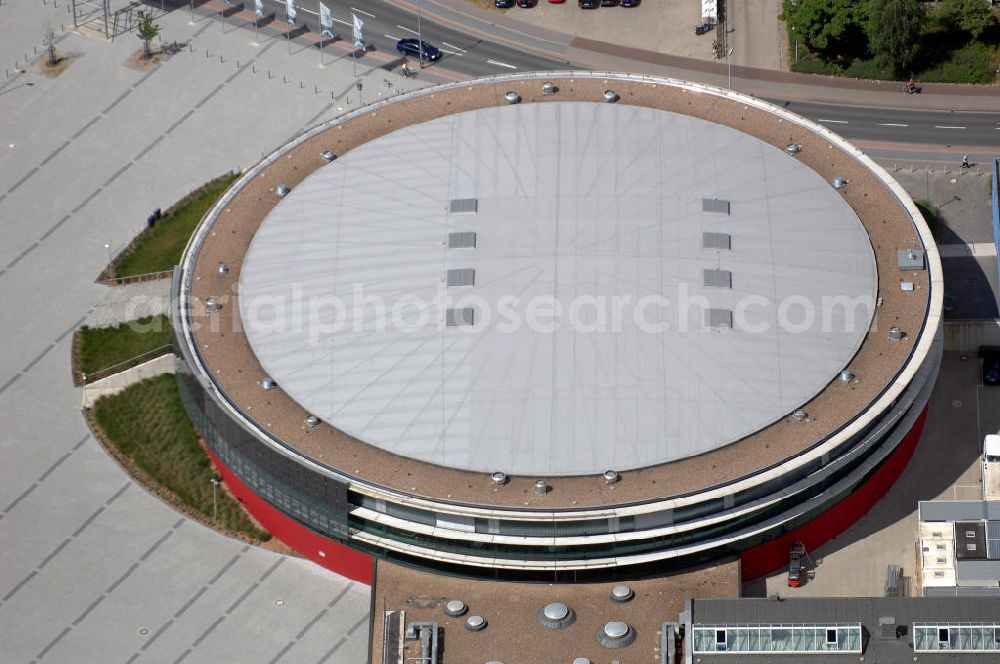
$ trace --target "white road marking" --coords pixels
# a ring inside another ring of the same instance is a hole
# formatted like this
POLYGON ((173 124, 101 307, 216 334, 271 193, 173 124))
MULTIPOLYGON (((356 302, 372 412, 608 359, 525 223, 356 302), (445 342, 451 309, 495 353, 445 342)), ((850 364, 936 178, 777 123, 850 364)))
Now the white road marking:
POLYGON ((351 9, 352 11, 363 14, 372 18, 376 18, 376 16, 375 15, 365 11, 356 8, 352 6, 351 9))
POLYGON ((439 48, 440 51, 444 53, 461 57, 464 53, 461 53, 443 48, 439 48))
POLYGON ((898 127, 908 127, 908 125, 906 124, 892 123, 881 123, 877 126, 898 127))
POLYGON ((401 38, 391 35, 387 34, 383 35, 387 38, 396 42, 400 41, 401 38))
POLYGON ((517 69, 517 67, 513 65, 493 60, 487 60, 487 63, 512 69, 517 69))
POLYGON ((416 35, 420 34, 415 30, 397 24, 396 27, 400 29, 415 35, 416 35))
POLYGON ((935 128, 940 129, 959 129, 963 130, 967 128, 964 126, 935 126, 935 128))
POLYGON ((825 119, 817 119, 817 122, 826 123, 844 124, 848 124, 850 122, 846 121, 837 120, 825 119))
MULTIPOLYGON (((454 49, 459 52, 463 53, 467 52, 466 50, 446 42, 442 42, 443 45, 452 49, 454 49)), ((1000 129, 1000 127, 997 128, 1000 129)))
POLYGON ((334 18, 332 20, 337 23, 338 23, 349 26, 353 26, 354 25, 350 22, 334 18))

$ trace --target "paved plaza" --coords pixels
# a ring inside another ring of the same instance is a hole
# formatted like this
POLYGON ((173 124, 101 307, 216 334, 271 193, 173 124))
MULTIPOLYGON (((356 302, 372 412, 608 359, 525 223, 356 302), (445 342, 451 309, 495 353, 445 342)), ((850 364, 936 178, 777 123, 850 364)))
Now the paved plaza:
POLYGON ((278 38, 253 45, 254 31, 229 18, 224 28, 217 16, 190 15, 186 7, 157 18, 164 40, 189 42, 189 48, 146 70, 124 64, 142 44, 132 33, 111 42, 62 28, 73 22, 63 0, 4 0, 0 7, 0 293, 5 313, 0 323, 4 349, 0 356, 0 617, 0 662, 365 662, 367 654, 369 590, 309 563, 224 537, 180 515, 131 481, 90 435, 79 410, 82 396, 70 381, 71 334, 107 297, 107 288, 93 282, 108 260, 107 242, 115 252, 129 243, 154 207, 164 208, 207 180, 232 169, 246 167, 305 128, 412 83, 362 60, 357 70, 364 87, 360 101, 352 64, 340 51, 327 50, 323 69, 316 50, 278 38), (55 78, 41 74, 38 65, 46 22, 56 30, 59 52, 69 57, 69 67, 55 78))

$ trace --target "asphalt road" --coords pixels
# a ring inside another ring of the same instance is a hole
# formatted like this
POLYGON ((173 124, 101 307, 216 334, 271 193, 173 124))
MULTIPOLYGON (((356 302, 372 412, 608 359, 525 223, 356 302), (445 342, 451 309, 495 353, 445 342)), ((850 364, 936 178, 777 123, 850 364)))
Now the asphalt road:
MULTIPOLYGON (((990 113, 934 111, 907 109, 903 103, 900 108, 878 108, 797 102, 769 99, 774 103, 784 106, 789 110, 811 119, 852 140, 874 141, 932 146, 974 146, 979 149, 1000 148, 1000 114, 990 113)), ((901 102, 909 102, 912 98, 900 92, 901 102)))
MULTIPOLYGON (((369 52, 379 52, 398 57, 395 45, 399 39, 417 37, 419 31, 424 41, 438 47, 444 56, 434 63, 427 63, 427 70, 443 69, 468 77, 473 77, 519 71, 565 69, 569 67, 567 63, 487 40, 434 22, 422 16, 419 22, 416 14, 384 0, 364 0, 351 5, 327 0, 326 4, 331 8, 334 25, 335 43, 350 45, 352 41, 352 12, 364 22, 363 35, 369 52)), ((320 33, 318 6, 310 0, 297 0, 297 24, 300 28, 304 22, 312 32, 320 33)), ((285 3, 273 0, 265 0, 265 12, 273 12, 277 21, 285 20, 285 3)), ((247 2, 247 7, 252 9, 252 3, 247 2)))

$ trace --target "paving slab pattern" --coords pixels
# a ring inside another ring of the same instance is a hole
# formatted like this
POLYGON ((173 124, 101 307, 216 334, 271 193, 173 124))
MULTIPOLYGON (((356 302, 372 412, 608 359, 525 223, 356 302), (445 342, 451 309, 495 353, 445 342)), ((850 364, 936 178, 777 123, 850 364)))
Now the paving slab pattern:
MULTIPOLYGON (((187 519, 133 483, 90 435, 79 412, 82 393, 71 385, 69 361, 72 331, 93 314, 107 291, 92 281, 107 262, 106 241, 118 251, 141 229, 151 208, 165 207, 219 173, 249 165, 308 126, 358 105, 351 63, 327 54, 328 67, 320 68, 315 52, 273 41, 253 46, 253 31, 197 16, 193 26, 186 10, 157 17, 166 40, 190 41, 192 47, 142 72, 122 65, 139 44, 128 34, 112 43, 59 29, 65 7, 22 0, 5 0, 0 7, 0 63, 22 62, 43 31, 34 27, 51 19, 60 35, 60 48, 74 57, 69 70, 52 79, 32 70, 0 78, 0 222, 0 297, 5 309, 0 328, 5 344, 0 360, 0 628, 0 659, 4 662, 228 661, 363 662, 367 651, 369 590, 309 563, 232 540, 187 519)), ((371 99, 414 84, 380 69, 358 66, 371 99)))

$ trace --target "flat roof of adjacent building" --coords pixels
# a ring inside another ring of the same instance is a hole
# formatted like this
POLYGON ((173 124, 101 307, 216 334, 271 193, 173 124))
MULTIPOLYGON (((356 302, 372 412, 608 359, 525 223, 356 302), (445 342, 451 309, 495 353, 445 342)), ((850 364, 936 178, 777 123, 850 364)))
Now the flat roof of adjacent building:
MULTIPOLYGON (((924 597, 920 598, 811 598, 774 600, 754 598, 730 599, 695 599, 691 601, 693 623, 705 625, 749 625, 766 624, 783 625, 834 624, 861 624, 864 635, 864 661, 882 664, 911 664, 915 660, 923 662, 994 662, 998 655, 994 652, 974 653, 926 652, 915 653, 913 646, 913 623, 922 623, 946 626, 957 623, 1000 624, 1000 602, 991 597, 924 597), (890 618, 902 629, 890 638, 881 637, 880 619, 890 618)), ((790 655, 756 655, 728 652, 696 655, 703 664, 721 663, 736 664, 778 661, 790 655)), ((822 664, 857 660, 858 654, 800 654, 795 661, 822 664)))
POLYGON ((875 307, 877 281, 874 255, 866 228, 838 190, 795 156, 735 128, 682 114, 624 104, 568 101, 497 106, 452 114, 379 136, 309 175, 268 214, 246 254, 239 281, 243 328, 263 367, 294 400, 332 426, 378 448, 420 461, 484 473, 583 475, 657 465, 716 450, 781 419, 816 395, 847 365, 866 336, 875 307), (448 236, 456 232, 476 232, 475 248, 449 248, 448 236), (703 247, 708 232, 728 236, 729 249, 703 247), (733 319, 733 327, 715 327, 707 317, 715 309, 733 319), (824 310, 824 298, 843 298, 854 304, 824 310), (471 308, 472 314, 458 326, 451 311, 471 308))

